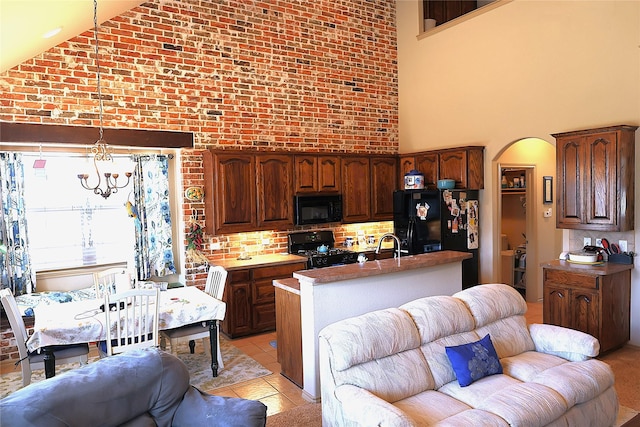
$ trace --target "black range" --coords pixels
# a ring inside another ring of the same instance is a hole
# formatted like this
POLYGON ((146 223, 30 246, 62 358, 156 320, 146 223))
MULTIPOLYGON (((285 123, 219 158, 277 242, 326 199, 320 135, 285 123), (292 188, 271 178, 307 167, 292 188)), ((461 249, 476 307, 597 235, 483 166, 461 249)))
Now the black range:
POLYGON ((319 231, 292 233, 288 235, 288 249, 289 253, 308 257, 307 268, 311 269, 346 264, 357 263, 358 252, 335 248, 335 239, 332 231, 328 230, 319 231))

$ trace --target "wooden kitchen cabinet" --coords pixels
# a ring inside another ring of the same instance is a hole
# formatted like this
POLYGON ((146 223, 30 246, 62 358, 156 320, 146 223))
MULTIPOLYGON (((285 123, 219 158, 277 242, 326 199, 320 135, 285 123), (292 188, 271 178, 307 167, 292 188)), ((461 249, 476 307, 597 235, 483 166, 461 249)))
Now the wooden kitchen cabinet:
POLYGON ((223 298, 227 304, 227 310, 225 318, 222 322, 222 331, 231 338, 235 338, 273 330, 276 326, 275 292, 273 286, 273 280, 291 278, 294 271, 304 270, 307 262, 295 262, 297 263, 229 270, 229 278, 223 298))
POLYGON ((556 140, 557 184, 556 204, 557 208, 557 228, 607 231, 626 231, 634 229, 635 140, 635 132, 637 126, 623 126, 617 126, 554 134, 556 140))
POLYGON ((272 283, 275 289, 276 301, 277 358, 281 368, 281 374, 301 388, 303 387, 302 333, 301 314, 300 289, 298 280, 294 278, 276 280, 272 283))
POLYGON ((261 229, 273 229, 293 227, 293 160, 291 155, 268 155, 262 154, 256 156, 257 194, 257 227, 261 229))
POLYGON ((404 175, 410 172, 411 170, 416 169, 415 164, 415 157, 412 153, 407 155, 399 155, 399 161, 398 176, 397 180, 398 184, 398 189, 404 189, 404 175))
POLYGON ((370 164, 369 157, 363 156, 343 157, 341 162, 342 166, 342 174, 343 218, 343 222, 364 222, 370 220, 371 210, 371 189, 370 164))
MULTIPOLYGON (((257 228, 256 176, 255 155, 251 154, 231 153, 215 153, 211 159, 212 164, 210 168, 212 176, 204 182, 210 181, 212 185, 208 186, 213 189, 210 193, 205 185, 205 204, 210 205, 205 207, 205 215, 208 221, 213 218, 214 222, 211 226, 215 233, 236 232, 244 231, 257 228)), ((205 167, 205 174, 210 169, 205 167)), ((207 227, 208 231, 210 227, 209 221, 207 227)))
POLYGON ((396 180, 397 174, 397 160, 395 156, 348 156, 342 158, 342 185, 343 207, 343 223, 387 220, 391 220, 393 216, 393 193, 397 188, 396 180))
POLYGON ((337 156, 313 155, 296 155, 294 159, 295 174, 294 177, 296 194, 321 192, 324 193, 338 193, 341 189, 341 181, 340 158, 337 156))
POLYGON ((279 155, 238 152, 207 152, 202 153, 205 176, 205 218, 207 232, 211 234, 242 232, 267 229, 285 229, 293 226, 293 158, 289 155, 279 155))
POLYGON ((543 319, 544 323, 571 328, 590 334, 599 340, 601 353, 620 347, 630 339, 630 309, 631 265, 606 263, 602 266, 575 266, 566 261, 553 261, 543 265, 543 319))
POLYGON ((454 179, 456 188, 463 189, 480 189, 484 188, 483 147, 467 147, 467 148, 443 151, 439 153, 439 179, 454 179))
POLYGON ((423 173, 424 177, 424 182, 425 188, 429 188, 433 189, 437 188, 437 183, 439 175, 439 153, 424 153, 415 156, 415 165, 417 170, 423 173))
POLYGON ((377 221, 393 219, 393 193, 397 188, 396 182, 397 168, 397 161, 395 157, 377 157, 370 160, 371 174, 371 220, 377 221))
POLYGON ((484 189, 484 146, 470 146, 451 149, 428 151, 402 155, 400 159, 400 187, 404 189, 404 175, 412 169, 416 169, 424 175, 426 189, 436 189, 438 179, 455 179, 457 189, 484 189))

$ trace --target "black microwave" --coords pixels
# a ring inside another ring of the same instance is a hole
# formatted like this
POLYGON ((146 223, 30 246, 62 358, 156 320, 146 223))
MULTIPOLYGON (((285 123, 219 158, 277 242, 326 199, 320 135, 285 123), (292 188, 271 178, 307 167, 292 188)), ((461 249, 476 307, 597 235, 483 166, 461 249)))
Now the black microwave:
POLYGON ((342 222, 342 199, 341 195, 299 195, 294 197, 295 217, 295 225, 319 224, 335 222, 342 222))

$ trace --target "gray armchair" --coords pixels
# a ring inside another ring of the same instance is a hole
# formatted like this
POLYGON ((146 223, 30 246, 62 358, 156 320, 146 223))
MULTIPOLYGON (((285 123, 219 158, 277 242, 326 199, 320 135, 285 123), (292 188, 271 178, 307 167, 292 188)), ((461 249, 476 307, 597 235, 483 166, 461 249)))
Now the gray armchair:
POLYGON ((202 392, 189 384, 189 373, 183 362, 169 353, 153 348, 131 351, 107 358, 28 386, 0 400, 0 412, 3 425, 56 427, 61 426, 125 426, 129 427, 156 426, 226 426, 231 427, 266 426, 266 406, 258 401, 209 395, 202 392))

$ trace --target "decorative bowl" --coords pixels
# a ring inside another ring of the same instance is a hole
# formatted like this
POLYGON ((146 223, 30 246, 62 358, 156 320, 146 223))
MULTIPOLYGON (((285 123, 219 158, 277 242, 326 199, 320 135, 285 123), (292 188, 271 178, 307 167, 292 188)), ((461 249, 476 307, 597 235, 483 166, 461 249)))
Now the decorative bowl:
POLYGON ((441 179, 437 181, 437 188, 440 189, 454 189, 455 187, 455 180, 451 179, 441 179))
POLYGON ((570 261, 585 263, 593 263, 598 261, 598 255, 594 253, 574 252, 570 252, 568 255, 570 261))

